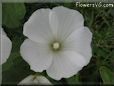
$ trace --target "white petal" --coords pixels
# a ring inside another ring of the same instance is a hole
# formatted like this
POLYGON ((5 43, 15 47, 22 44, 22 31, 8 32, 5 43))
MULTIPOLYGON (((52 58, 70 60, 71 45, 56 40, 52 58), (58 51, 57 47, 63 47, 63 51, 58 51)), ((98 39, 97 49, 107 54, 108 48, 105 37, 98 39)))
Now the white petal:
POLYGON ((92 34, 88 28, 86 26, 85 28, 81 28, 72 33, 66 40, 65 43, 65 47, 64 45, 66 51, 67 50, 72 50, 77 52, 84 56, 88 63, 90 60, 90 59, 92 56, 91 44, 92 38, 92 34))
POLYGON ((51 83, 46 77, 42 76, 33 75, 29 75, 29 76, 22 80, 19 84, 20 85, 31 85, 38 84, 36 85, 41 84, 39 85, 43 84, 41 85, 46 84, 50 84, 51 86, 51 83))
POLYGON ((21 44, 21 48, 20 51, 22 56, 25 61, 27 61, 31 68, 33 70, 37 72, 41 72, 49 67, 52 61, 52 56, 48 49, 48 47, 44 44, 36 43, 29 39, 26 39, 22 45, 21 44))
POLYGON ((19 84, 20 85, 29 84, 27 85, 32 84, 33 84, 33 80, 34 76, 33 75, 29 75, 29 76, 22 80, 19 84))
POLYGON ((58 35, 59 39, 63 40, 64 39, 75 30, 78 29, 78 28, 83 26, 83 24, 84 20, 82 15, 77 11, 72 9, 66 8, 62 6, 57 7, 53 8, 50 17, 51 15, 50 20, 50 24, 52 28, 53 33, 59 32, 58 33, 58 35))
POLYGON ((58 18, 55 12, 53 11, 51 11, 49 17, 50 28, 52 31, 54 38, 58 39, 57 38, 57 34, 59 27, 59 23, 58 18))
POLYGON ((1 51, 1 58, 0 56, 1 60, 1 64, 5 63, 9 56, 11 52, 12 44, 10 40, 7 36, 5 32, 4 33, 3 29, 1 29, 1 34, 0 39, 1 37, 1 43, 0 47, 1 51))
POLYGON ((53 37, 52 34, 49 23, 49 15, 51 10, 49 9, 40 9, 36 11, 31 15, 31 16, 28 21, 24 24, 24 32, 23 30, 24 35, 28 37, 30 39, 34 41, 43 43, 49 41, 49 39, 51 39, 53 37))
POLYGON ((40 84, 50 84, 51 86, 51 83, 48 79, 43 76, 38 76, 37 79, 38 80, 40 84))
POLYGON ((3 29, 3 28, 0 29, 1 31, 0 35, 1 34, 2 35, 6 35, 6 34, 3 29))
POLYGON ((56 80, 60 80, 62 78, 68 78, 72 76, 82 69, 82 67, 86 65, 87 64, 86 61, 83 56, 75 52, 71 51, 63 51, 63 52, 57 55, 52 59, 54 59, 52 65, 46 70, 48 75, 52 78, 56 80))

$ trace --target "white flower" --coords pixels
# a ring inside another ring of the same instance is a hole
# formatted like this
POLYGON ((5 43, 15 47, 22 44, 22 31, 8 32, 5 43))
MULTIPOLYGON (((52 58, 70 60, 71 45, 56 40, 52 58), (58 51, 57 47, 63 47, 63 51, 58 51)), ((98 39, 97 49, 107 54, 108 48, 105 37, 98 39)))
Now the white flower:
POLYGON ((51 82, 45 77, 40 75, 40 76, 33 75, 29 75, 29 76, 22 80, 19 84, 20 85, 32 85, 36 84, 45 85, 51 85, 51 82))
POLYGON ((2 64, 6 62, 10 54, 12 46, 12 42, 10 40, 7 36, 5 32, 4 32, 2 28, 1 27, 0 37, 1 41, 0 44, 1 42, 0 47, 1 51, 0 60, 1 58, 0 64, 2 64))
POLYGON ((25 40, 21 47, 20 51, 22 56, 25 61, 27 61, 31 68, 33 70, 36 72, 41 72, 44 70, 46 70, 47 74, 52 78, 58 80, 59 80, 62 78, 66 78, 70 77, 74 75, 79 71, 86 65, 88 64, 92 55, 91 48, 92 33, 91 33, 87 27, 84 27, 84 21, 83 17, 78 11, 70 9, 60 6, 59 6, 52 9, 40 9, 34 12, 27 22, 25 23, 24 28, 24 35, 28 37, 29 38, 25 40))

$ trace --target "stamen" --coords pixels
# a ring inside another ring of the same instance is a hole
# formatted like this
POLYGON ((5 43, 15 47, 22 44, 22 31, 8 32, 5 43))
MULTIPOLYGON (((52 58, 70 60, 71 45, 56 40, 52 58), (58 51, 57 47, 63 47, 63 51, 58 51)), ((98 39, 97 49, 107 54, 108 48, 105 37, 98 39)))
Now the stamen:
POLYGON ((54 50, 58 50, 60 47, 60 43, 58 42, 54 42, 52 45, 52 47, 54 50))

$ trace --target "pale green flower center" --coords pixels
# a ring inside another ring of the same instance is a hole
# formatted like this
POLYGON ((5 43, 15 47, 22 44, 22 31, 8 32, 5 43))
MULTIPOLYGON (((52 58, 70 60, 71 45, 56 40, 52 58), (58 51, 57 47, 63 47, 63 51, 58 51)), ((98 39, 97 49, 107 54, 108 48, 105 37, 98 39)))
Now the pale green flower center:
POLYGON ((58 50, 60 47, 60 43, 58 42, 54 42, 52 45, 52 47, 54 50, 58 50))
POLYGON ((62 49, 62 43, 59 41, 54 41, 50 43, 49 44, 50 49, 54 52, 57 51, 61 51, 62 49))

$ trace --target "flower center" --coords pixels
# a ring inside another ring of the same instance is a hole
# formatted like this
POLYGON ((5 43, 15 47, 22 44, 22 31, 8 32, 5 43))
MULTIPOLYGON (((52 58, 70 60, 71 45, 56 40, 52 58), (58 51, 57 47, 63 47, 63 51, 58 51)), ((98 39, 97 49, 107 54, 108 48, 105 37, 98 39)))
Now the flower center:
POLYGON ((49 42, 49 50, 50 50, 55 53, 56 52, 58 52, 62 50, 63 48, 63 42, 62 41, 58 41, 54 40, 54 41, 49 42))
POLYGON ((56 42, 52 44, 53 49, 55 49, 55 50, 59 49, 60 45, 58 42, 56 42))
POLYGON ((60 43, 58 42, 54 42, 52 45, 53 50, 59 50, 60 48, 60 43))

